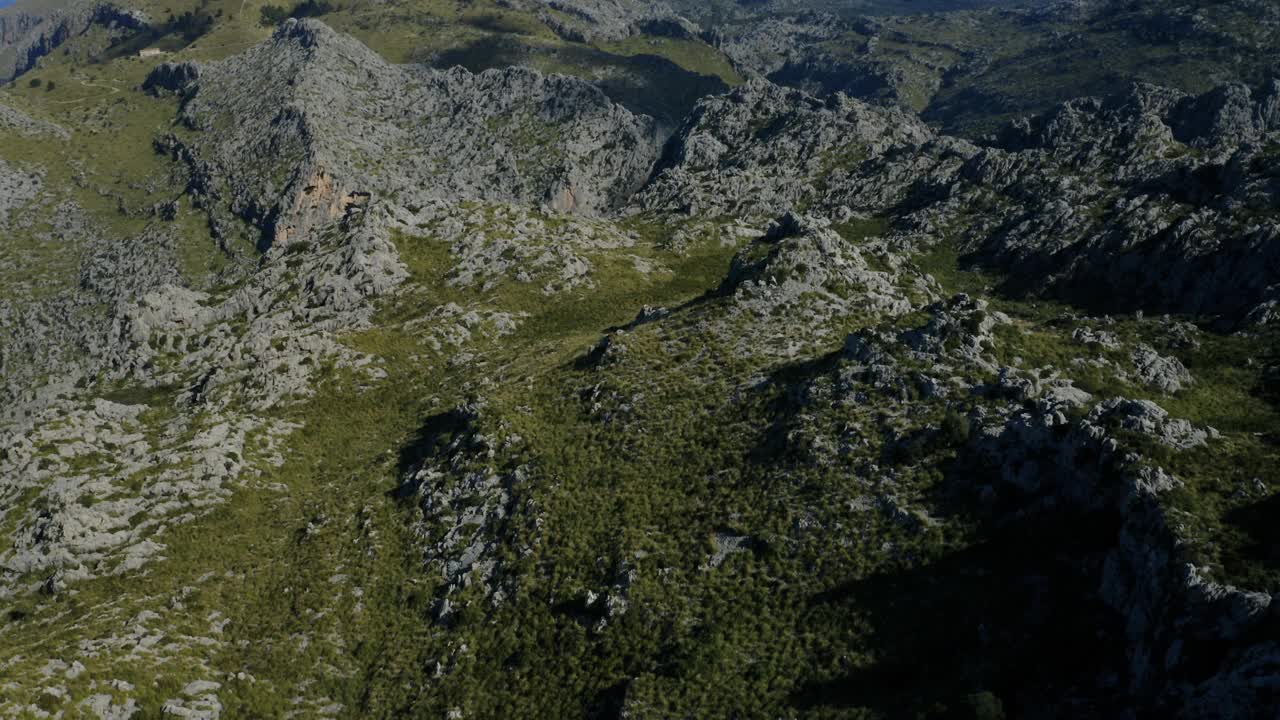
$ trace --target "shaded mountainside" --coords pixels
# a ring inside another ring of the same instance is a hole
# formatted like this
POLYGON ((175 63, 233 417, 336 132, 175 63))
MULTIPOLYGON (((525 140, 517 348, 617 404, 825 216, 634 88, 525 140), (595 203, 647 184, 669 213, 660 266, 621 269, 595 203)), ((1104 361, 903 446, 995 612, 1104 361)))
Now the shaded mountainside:
MULTIPOLYGON (((943 134, 905 107, 755 79, 702 96, 679 121, 642 112, 675 109, 642 90, 657 77, 686 78, 713 47, 671 13, 707 22, 679 4, 533 1, 482 10, 393 2, 337 8, 317 18, 266 28, 228 6, 208 34, 162 59, 114 57, 86 70, 68 56, 44 55, 32 73, 57 89, 20 82, 0 92, 0 716, 82 717, 1030 717, 1270 717, 1280 682, 1280 572, 1273 517, 1280 486, 1280 196, 1280 86, 1225 83, 1198 93, 1130 82, 1104 99, 1072 99, 974 140, 943 134), (628 76, 626 42, 652 43, 657 75, 628 76), (494 46, 571 72, 502 65, 494 46), (422 53, 399 46, 395 17, 422 34, 422 53), (438 67, 460 47, 478 51, 471 67, 438 67)), ((726 35, 709 38, 737 63, 776 61, 726 35)), ((816 44, 846 22, 805 16, 816 44)))
POLYGON ((106 2, 70 2, 65 8, 49 7, 32 8, 40 14, 33 14, 16 8, 0 16, 0 82, 9 82, 36 66, 40 59, 50 54, 73 38, 84 36, 95 28, 101 28, 109 39, 121 37, 146 27, 149 21, 145 14, 106 2))
POLYGON ((1018 7, 879 18, 845 18, 829 13, 792 12, 715 27, 713 41, 745 76, 760 76, 817 93, 841 91, 864 99, 905 105, 950 132, 978 136, 1021 114, 1044 111, 1056 104, 1085 95, 1107 96, 1133 81, 1154 83, 1198 94, 1230 80, 1257 87, 1278 73, 1273 56, 1265 50, 1276 45, 1277 14, 1275 4, 1250 0, 1210 0, 1172 5, 1166 3, 1093 0, 1086 2, 1056 2, 1018 7))
POLYGON ((838 96, 824 101, 769 85, 753 84, 701 104, 669 149, 654 181, 638 196, 641 207, 689 213, 771 216, 794 207, 817 209, 840 220, 873 216, 892 220, 906 242, 921 248, 948 241, 986 267, 1018 271, 1006 282, 1010 291, 1054 294, 1095 311, 1139 310, 1225 316, 1232 323, 1250 314, 1270 317, 1276 302, 1277 187, 1274 146, 1280 85, 1272 85, 1257 99, 1243 86, 1226 86, 1197 98, 1145 85, 1107 101, 1074 101, 1044 116, 1009 126, 986 147, 932 133, 922 122, 897 110, 881 110, 838 96))

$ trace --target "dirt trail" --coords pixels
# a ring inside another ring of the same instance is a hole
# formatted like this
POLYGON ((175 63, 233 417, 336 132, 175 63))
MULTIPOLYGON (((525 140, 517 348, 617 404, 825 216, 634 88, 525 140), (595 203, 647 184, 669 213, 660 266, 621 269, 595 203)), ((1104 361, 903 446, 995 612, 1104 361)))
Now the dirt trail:
POLYGON ((117 94, 121 91, 118 87, 76 79, 75 81, 86 87, 106 89, 110 91, 109 93, 70 100, 62 100, 52 101, 53 104, 60 105, 67 105, 78 104, 117 94))

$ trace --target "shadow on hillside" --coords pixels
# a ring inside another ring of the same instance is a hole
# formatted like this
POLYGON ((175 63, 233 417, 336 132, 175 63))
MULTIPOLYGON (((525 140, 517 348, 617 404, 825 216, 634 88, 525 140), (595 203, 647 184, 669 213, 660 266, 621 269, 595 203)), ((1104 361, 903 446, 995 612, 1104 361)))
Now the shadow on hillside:
POLYGON ((166 22, 132 29, 114 40, 101 54, 91 59, 95 62, 109 62, 117 59, 136 56, 143 49, 152 48, 171 53, 178 52, 188 47, 210 32, 214 28, 215 18, 204 10, 196 12, 188 12, 175 16, 170 16, 166 22))
POLYGON ((562 72, 588 78, 612 100, 634 112, 652 116, 670 130, 681 122, 701 97, 726 92, 728 87, 720 78, 691 72, 663 57, 652 55, 620 56, 583 45, 571 45, 553 48, 534 47, 521 41, 518 37, 507 34, 486 37, 452 49, 430 55, 417 55, 414 59, 440 69, 461 66, 473 72, 519 65, 563 68, 562 72))
POLYGON ((498 13, 484 13, 477 15, 465 16, 459 21, 471 27, 488 32, 522 36, 533 35, 530 27, 508 16, 498 13))
MULTIPOLYGON (((428 417, 415 434, 400 450, 397 466, 397 476, 403 478, 418 469, 423 461, 434 457, 462 433, 466 432, 471 424, 471 419, 463 410, 455 409, 428 417)), ((414 482, 406 482, 390 492, 391 496, 402 499, 412 496, 418 490, 414 482)))
POLYGON ((1236 528, 1246 536, 1240 552, 1244 561, 1261 567, 1269 574, 1280 575, 1280 497, 1280 492, 1258 502, 1228 512, 1224 518, 1228 524, 1236 528))
POLYGON ((809 464, 811 460, 806 456, 804 448, 792 447, 789 432, 798 415, 805 412, 809 404, 806 398, 807 387, 814 378, 824 375, 835 369, 844 353, 842 348, 820 356, 787 364, 773 370, 762 388, 772 388, 775 393, 768 404, 767 415, 771 420, 769 424, 762 428, 757 439, 752 445, 750 460, 757 465, 764 466, 794 462, 801 465, 809 464))
MULTIPOLYGON (((789 701, 799 714, 825 716, 862 708, 884 717, 966 718, 1050 716, 1049 707, 1081 717, 1107 717, 1111 708, 1126 707, 1128 657, 1122 618, 1098 597, 1105 557, 1117 545, 1121 519, 1115 511, 1079 511, 1051 503, 1036 507, 1027 497, 985 497, 980 489, 993 486, 990 469, 972 461, 962 445, 956 459, 939 431, 922 431, 923 437, 907 436, 900 441, 923 443, 920 459, 936 465, 945 475, 927 498, 928 513, 950 527, 969 526, 973 537, 963 548, 928 561, 911 547, 930 533, 925 520, 906 514, 891 518, 905 527, 887 536, 900 544, 898 567, 839 582, 803 599, 809 608, 803 626, 838 637, 853 631, 871 661, 846 673, 810 682, 792 693, 789 701), (993 710, 1002 704, 1004 716, 993 710)), ((787 471, 813 464, 804 447, 789 447, 793 419, 811 412, 808 384, 839 366, 840 350, 827 355, 780 368, 770 375, 772 424, 761 429, 753 462, 787 471)), ((895 464, 895 444, 890 441, 878 463, 882 469, 895 464)))
POLYGON ((1125 642, 1120 618, 1095 596, 1103 556, 1115 541, 1118 525, 1116 517, 1062 513, 1039 516, 987 532, 984 542, 924 566, 883 573, 841 584, 809 598, 816 624, 826 617, 863 614, 873 627, 870 643, 875 662, 839 677, 808 684, 792 695, 793 706, 802 710, 866 707, 890 717, 1003 717, 990 711, 997 698, 1007 717, 1041 716, 1049 708, 1074 708, 1082 716, 1105 716, 1107 707, 1124 707, 1125 642))

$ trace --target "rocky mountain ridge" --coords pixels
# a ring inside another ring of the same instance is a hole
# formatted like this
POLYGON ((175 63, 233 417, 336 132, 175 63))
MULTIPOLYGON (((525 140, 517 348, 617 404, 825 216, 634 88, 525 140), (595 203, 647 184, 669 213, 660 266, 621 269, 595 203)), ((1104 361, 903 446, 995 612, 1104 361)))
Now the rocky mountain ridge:
POLYGON ((361 210, 372 192, 398 196, 405 206, 418 206, 443 197, 492 202, 546 203, 559 210, 598 214, 617 206, 643 181, 658 141, 652 122, 611 104, 599 90, 583 82, 517 69, 473 75, 460 68, 447 72, 389 66, 368 49, 318 23, 289 21, 266 43, 243 57, 210 66, 161 67, 147 83, 154 90, 165 89, 182 95, 181 123, 199 133, 193 147, 174 137, 162 141, 166 152, 189 163, 197 202, 213 211, 217 204, 263 228, 267 247, 361 210), (251 81, 261 93, 246 98, 240 88, 251 81), (402 150, 438 147, 435 156, 402 150), (235 178, 228 189, 215 185, 223 177, 235 178), (357 165, 363 158, 378 158, 374 164, 357 165), (288 168, 292 175, 278 176, 278 168, 288 168))
POLYGON ((859 215, 896 215, 905 242, 924 248, 949 235, 975 260, 999 269, 1019 268, 1016 290, 1057 288, 1077 303, 1102 292, 1110 306, 1146 311, 1222 315, 1231 323, 1249 315, 1262 320, 1274 305, 1274 220, 1266 209, 1275 207, 1273 155, 1266 149, 1277 126, 1273 116, 1280 86, 1273 83, 1256 101, 1246 87, 1229 85, 1196 98, 1149 86, 1136 86, 1125 96, 1071 102, 1046 115, 1010 126, 984 146, 935 134, 917 119, 836 96, 827 102, 765 84, 751 85, 702 104, 671 148, 653 183, 639 195, 640 206, 682 212, 771 216, 791 207, 816 208, 840 221, 859 215), (1242 239, 1229 249, 1212 240, 1197 250, 1195 236, 1216 238, 1232 232, 1242 239))
POLYGON ((149 18, 143 13, 108 2, 83 2, 54 10, 42 16, 22 12, 0 15, 0 82, 9 82, 35 67, 41 58, 51 53, 71 38, 83 35, 95 26, 104 28, 110 34, 118 36, 144 28, 150 23, 149 18))
POLYGON ((6 282, 0 305, 4 414, 0 416, 0 568, 2 712, 23 716, 472 716, 668 717, 727 712, 742 716, 1104 716, 1116 712, 1265 718, 1280 668, 1267 511, 1277 491, 1274 390, 1279 86, 1224 85, 1201 96, 1142 84, 1110 98, 1073 100, 978 140, 945 136, 905 109, 754 81, 702 101, 671 137, 585 80, 520 68, 472 72, 393 64, 318 20, 288 20, 263 41, 219 61, 159 63, 108 106, 125 107, 115 129, 154 155, 115 185, 39 143, 77 144, 97 126, 17 89, 0 106, 0 133, 40 152, 0 155, 0 226, 6 282), (71 267, 36 264, 45 245, 66 250, 71 267), (190 272, 195 249, 219 259, 190 272))
POLYGON ((1056 2, 916 16, 886 17, 847 17, 807 8, 713 28, 710 38, 746 77, 762 77, 816 94, 840 92, 871 101, 906 106, 953 133, 976 138, 1021 115, 1044 112, 1055 105, 1081 95, 1106 95, 1133 81, 1163 85, 1198 94, 1231 80, 1257 87, 1276 75, 1278 69, 1258 50, 1274 43, 1275 9, 1265 3, 1216 1, 1179 5, 1139 2, 1056 2), (1022 78, 1017 84, 1004 82, 1010 72, 1022 78))

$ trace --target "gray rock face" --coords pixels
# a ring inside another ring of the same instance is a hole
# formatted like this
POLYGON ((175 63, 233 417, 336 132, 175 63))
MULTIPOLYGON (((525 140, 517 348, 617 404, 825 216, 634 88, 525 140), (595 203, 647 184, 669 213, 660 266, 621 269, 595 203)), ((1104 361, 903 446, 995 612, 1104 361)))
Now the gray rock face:
POLYGON ((757 77, 768 77, 780 71, 813 46, 839 37, 848 27, 834 15, 823 13, 813 13, 796 16, 765 17, 746 25, 738 32, 717 28, 709 32, 709 39, 728 57, 739 71, 757 77))
POLYGON ((6 228, 8 224, 8 217, 11 211, 21 207, 34 198, 40 191, 42 184, 42 172, 22 172, 12 167, 0 159, 0 229, 6 228))
POLYGON ((1106 349, 1114 350, 1120 348, 1120 341, 1114 333, 1104 330, 1097 330, 1082 327, 1077 329, 1073 333, 1072 338, 1074 341, 1084 345, 1095 346, 1106 349))
POLYGON ((877 108, 838 95, 824 101, 761 81, 754 81, 723 96, 703 99, 668 146, 652 182, 635 198, 637 207, 697 214, 730 214, 746 217, 777 216, 791 209, 825 201, 836 193, 856 209, 875 207, 916 178, 906 176, 915 169, 902 165, 877 172, 873 182, 862 182, 861 177, 833 177, 850 172, 849 167, 899 153, 905 159, 929 153, 922 147, 936 138, 918 118, 897 110, 877 108))
POLYGON ((947 356, 980 365, 984 362, 983 355, 992 338, 991 332, 994 327, 1008 319, 987 312, 987 303, 962 294, 924 309, 931 315, 926 325, 918 329, 905 331, 900 337, 900 342, 919 358, 938 358, 947 356))
POLYGON ((158 526, 179 521, 223 499, 241 472, 247 433, 262 424, 247 418, 205 427, 178 422, 161 439, 149 439, 139 417, 149 407, 97 400, 89 410, 74 411, 62 406, 49 407, 30 419, 16 432, 1 430, 0 493, 10 502, 35 487, 41 490, 34 508, 19 517, 10 547, 0 554, 0 597, 9 595, 20 578, 36 576, 49 592, 63 589, 69 581, 134 570, 163 553, 163 546, 151 539, 158 526), (124 478, 147 476, 142 492, 129 493, 124 478), (187 429, 195 434, 189 441, 180 437, 187 429), (57 446, 53 455, 40 448, 57 446), (85 458, 100 458, 86 467, 85 458))
POLYGON ((876 318, 908 312, 912 305, 902 285, 906 272, 899 268, 873 269, 865 252, 844 239, 819 218, 788 213, 770 226, 766 234, 737 254, 716 294, 729 299, 723 332, 726 340, 734 343, 743 356, 762 354, 789 357, 831 338, 831 322, 848 317, 876 318))
POLYGON ((478 582, 487 598, 502 594, 499 552, 500 546, 518 544, 523 540, 514 534, 524 527, 519 517, 533 508, 520 501, 520 485, 528 479, 528 467, 499 469, 497 456, 519 446, 520 437, 503 434, 500 427, 486 434, 482 427, 483 406, 475 403, 432 418, 423 430, 425 457, 407 473, 398 494, 416 499, 424 514, 417 531, 423 542, 426 563, 447 583, 437 600, 436 615, 439 621, 449 621, 454 610, 450 596, 478 582))
POLYGON ((789 213, 772 226, 757 246, 744 251, 734 258, 721 292, 732 293, 740 303, 749 303, 763 293, 768 299, 768 313, 781 305, 798 302, 815 294, 827 294, 833 303, 847 298, 885 313, 900 314, 910 307, 894 284, 890 273, 872 270, 860 251, 816 219, 797 216, 789 213))
POLYGON ((313 237, 307 253, 287 263, 283 247, 268 255, 261 268, 234 291, 218 299, 178 286, 147 243, 123 244, 147 255, 147 263, 131 272, 130 258, 91 252, 82 277, 83 304, 94 305, 94 291, 111 300, 107 316, 85 323, 76 304, 39 305, 53 316, 28 311, 11 318, 0 312, 0 321, 21 343, 0 349, 0 388, 13 398, 0 415, 0 494, 17 527, 12 544, 0 557, 0 596, 31 589, 17 584, 34 576, 55 592, 72 581, 135 569, 163 554, 163 546, 150 539, 156 528, 189 521, 223 500, 254 471, 246 465, 246 438, 255 433, 271 439, 293 429, 256 414, 315 391, 311 379, 321 364, 376 374, 366 360, 333 339, 337 330, 366 326, 373 311, 372 298, 394 291, 406 274, 387 236, 386 218, 376 211, 349 223, 341 237, 313 237), (102 392, 102 383, 126 384, 139 399, 122 403, 97 398, 86 411, 83 400, 102 392), (157 403, 174 415, 159 428, 144 422, 157 403), (38 500, 24 505, 12 502, 35 492, 38 500), (54 381, 36 381, 47 373, 54 381))
MULTIPOLYGON (((1274 218, 1246 210, 1274 205, 1278 188, 1270 177, 1275 159, 1256 144, 1272 130, 1263 108, 1271 101, 1246 102, 1250 95, 1242 88, 1222 89, 1197 98, 1141 85, 1121 98, 1070 103, 1042 118, 1010 127, 999 139, 999 146, 1015 152, 1012 157, 988 151, 970 163, 965 173, 1009 201, 1025 203, 991 231, 973 237, 974 247, 997 264, 1041 267, 1057 291, 1074 299, 1102 291, 1113 305, 1205 314, 1226 314, 1237 319, 1271 297, 1280 233, 1274 218), (1228 246, 1214 239, 1227 234, 1241 238, 1228 246)), ((1038 273, 1032 273, 1025 282, 1030 285, 1038 273)))
POLYGON ((867 402, 866 387, 900 405, 910 405, 915 398, 938 399, 984 393, 977 380, 983 375, 999 374, 998 386, 993 393, 1026 402, 1047 394, 1063 397, 1064 407, 1077 402, 1079 391, 1071 387, 1069 382, 999 367, 990 353, 995 327, 1008 323, 1010 319, 998 312, 989 312, 987 302, 961 294, 920 308, 927 316, 922 324, 907 329, 885 328, 863 330, 846 337, 843 356, 849 363, 841 372, 839 383, 844 393, 856 402, 867 402))
MULTIPOLYGON (((135 569, 163 554, 163 546, 148 539, 155 528, 184 522, 222 501, 251 471, 244 463, 246 436, 273 438, 290 430, 256 415, 313 391, 312 376, 322 364, 377 376, 378 368, 333 339, 336 332, 368 326, 375 298, 394 292, 407 275, 388 236, 392 228, 415 230, 432 222, 456 245, 458 285, 480 284, 511 273, 547 280, 548 294, 589 282, 590 266, 569 249, 576 246, 624 247, 635 239, 591 224, 587 216, 617 204, 646 176, 657 151, 650 121, 615 107, 588 83, 519 70, 479 75, 387 66, 366 49, 316 23, 288 23, 271 41, 224 65, 163 67, 153 75, 150 90, 182 95, 181 119, 200 130, 190 145, 161 142, 194 174, 191 191, 219 220, 217 203, 273 232, 261 263, 218 298, 180 286, 162 224, 153 225, 144 241, 120 243, 101 237, 75 212, 65 212, 64 240, 79 238, 86 251, 77 294, 27 306, 0 305, 0 324, 14 341, 0 346, 0 385, 9 400, 0 419, 0 491, 16 541, 0 558, 0 595, 23 591, 33 577, 55 592, 80 579, 135 569), (512 239, 487 236, 493 216, 464 212, 457 203, 468 198, 516 200, 584 214, 555 232, 516 208, 500 224, 514 228, 512 239), (151 405, 98 402, 92 411, 76 410, 105 383, 129 385, 143 403, 163 402, 174 415, 158 434, 140 420, 151 405), (155 469, 140 486, 121 487, 113 478, 136 476, 145 468, 155 469), (365 157, 384 157, 396 167, 364 167, 365 157), (246 92, 242 76, 260 79, 259 92, 246 92), (547 151, 527 163, 514 151, 547 151), (38 491, 37 503, 13 503, 38 491), (351 104, 334 106, 333 97, 351 97, 351 104), (490 170, 510 183, 493 185, 490 170), (62 448, 54 458, 45 449, 53 443, 62 448)), ((461 346, 473 332, 509 333, 517 321, 510 316, 481 317, 448 306, 439 310, 440 342, 461 346)), ((4 166, 12 203, 32 195, 32 186, 4 166)), ((449 543, 439 553, 469 572, 480 558, 457 559, 449 543)))
POLYGON ((1168 412, 1155 403, 1147 400, 1129 400, 1116 397, 1097 406, 1090 412, 1089 420, 1095 423, 1117 422, 1119 427, 1151 437, 1171 447, 1183 450, 1203 446, 1212 438, 1216 439, 1217 433, 1212 429, 1195 428, 1188 420, 1170 418, 1168 412))
MULTIPOLYGON (((134 570, 164 554, 164 546, 151 539, 158 528, 187 522, 223 500, 253 472, 245 462, 249 434, 271 439, 292 429, 254 414, 314 391, 311 378, 321 364, 376 375, 366 360, 334 340, 335 331, 365 326, 373 311, 372 298, 394 291, 406 274, 390 241, 386 211, 364 195, 335 217, 316 201, 319 212, 295 215, 304 219, 305 253, 270 251, 253 274, 236 276, 234 289, 217 298, 182 287, 170 224, 153 222, 142 235, 123 242, 96 227, 71 203, 58 209, 54 230, 67 253, 81 256, 74 292, 14 303, 0 300, 0 324, 7 341, 0 346, 0 496, 5 504, 4 519, 17 529, 0 559, 0 597, 28 590, 33 581, 56 593, 78 579, 134 570), (126 386, 122 402, 106 401, 99 395, 114 386, 126 386), (158 428, 145 419, 158 409, 169 415, 158 428)), ((4 209, 28 200, 39 190, 39 178, 2 166, 4 209)), ((183 93, 198 76, 185 66, 170 66, 156 86, 183 93)), ((223 188, 231 183, 218 166, 204 164, 204 175, 223 188)), ((307 156, 277 157, 300 168, 307 156)))
MULTIPOLYGON (((145 243, 116 244, 102 234, 73 202, 64 202, 43 206, 33 203, 10 216, 9 232, 25 232, 34 244, 57 244, 59 251, 72 260, 69 271, 76 281, 82 266, 86 272, 84 285, 63 286, 51 294, 44 292, 40 277, 11 276, 0 299, 0 329, 7 341, 0 346, 0 422, 21 413, 25 402, 39 393, 32 381, 47 376, 70 384, 86 371, 81 362, 91 357, 90 364, 107 363, 107 335, 110 325, 107 309, 129 299, 130 290, 174 279, 171 236, 144 234, 145 243), (38 207, 53 213, 53 222, 47 231, 30 225, 38 207)), ((5 258, 6 268, 11 272, 15 258, 5 258)))
POLYGON ((41 15, 26 11, 0 12, 0 50, 13 46, 20 41, 43 20, 41 15))
POLYGON ((1167 394, 1176 393, 1193 382, 1191 374, 1183 364, 1175 358, 1162 356, 1149 346, 1140 343, 1134 350, 1132 356, 1137 376, 1142 382, 1167 394))
POLYGON ((110 34, 120 36, 147 26, 150 20, 144 13, 123 7, 115 3, 98 0, 80 0, 63 9, 55 10, 42 17, 23 14, 5 24, 7 18, 0 16, 0 32, 12 39, 7 43, 0 43, 0 82, 7 82, 28 71, 42 58, 64 44, 68 39, 82 35, 95 26, 103 28, 110 34))
POLYGON ((715 4, 715 21, 722 24, 707 34, 745 76, 760 77, 821 95, 840 92, 872 102, 892 103, 918 110, 930 121, 971 136, 992 131, 1008 117, 1045 111, 1054 104, 1078 95, 1104 93, 1130 80, 1171 76, 1131 60, 1137 55, 1179 48, 1180 84, 1188 86, 1198 77, 1255 82, 1276 74, 1266 50, 1275 46, 1280 12, 1273 4, 1251 0, 1217 0, 1208 4, 1183 5, 1147 0, 1085 0, 1018 2, 987 0, 944 2, 816 2, 809 0, 715 4), (1068 66, 1073 70, 1060 81, 1046 66, 1068 66), (1008 82, 1010 76, 1026 77, 1030 82, 1008 82), (928 19, 900 15, 929 12, 928 19))
POLYGON ((150 73, 143 84, 143 90, 154 95, 161 95, 167 93, 182 95, 191 90, 200 77, 200 65, 193 63, 163 63, 150 73))
POLYGON ((43 120, 38 120, 18 110, 0 103, 0 129, 15 132, 26 137, 35 137, 43 135, 64 139, 68 137, 67 131, 53 123, 43 120))
POLYGON ((1214 584, 1178 558, 1176 524, 1156 499, 1179 485, 1179 480, 1127 451, 1107 429, 1113 422, 1179 448, 1196 447, 1214 435, 1191 427, 1186 421, 1170 420, 1164 410, 1151 402, 1116 399, 1097 405, 1086 418, 1072 425, 1046 405, 985 425, 974 446, 1007 483, 1029 500, 1018 513, 1031 513, 1062 506, 1115 513, 1121 524, 1117 545, 1107 552, 1098 580, 1098 595, 1119 613, 1125 625, 1131 692, 1172 708, 1196 707, 1211 718, 1257 717, 1280 673, 1280 653, 1274 643, 1252 635, 1269 623, 1270 596, 1214 584), (1182 681, 1197 665, 1215 668, 1208 680, 1182 681), (1214 644, 1230 644, 1231 650, 1219 655, 1214 644))
POLYGON ((652 121, 615 105, 588 82, 517 68, 474 75, 458 68, 444 73, 417 66, 391 66, 358 42, 314 21, 286 22, 270 41, 231 59, 195 71, 163 66, 148 83, 153 87, 184 91, 183 122, 202 131, 190 147, 173 141, 168 149, 191 164, 193 189, 208 209, 248 219, 265 232, 264 246, 285 244, 315 228, 361 210, 373 199, 395 195, 402 206, 422 205, 434 198, 541 203, 558 210, 593 215, 618 207, 646 178, 659 144, 652 121))
POLYGON ((836 95, 823 100, 756 81, 725 96, 703 101, 668 147, 654 179, 633 201, 642 209, 771 216, 791 207, 810 208, 840 221, 856 213, 895 215, 904 241, 927 247, 944 234, 957 239, 982 264, 1018 270, 1010 290, 1058 295, 1089 306, 1090 298, 1106 298, 1107 311, 1133 309, 1223 316, 1234 323, 1277 298, 1276 272, 1280 264, 1280 222, 1270 210, 1280 204, 1274 148, 1273 87, 1258 101, 1241 88, 1219 90, 1198 98, 1143 85, 1109 101, 1085 100, 1068 103, 1044 117, 1013 123, 987 148, 936 135, 913 117, 836 95))
MULTIPOLYGON (((583 295, 608 272, 675 274, 661 265, 691 242, 737 250, 722 284, 674 309, 644 307, 629 326, 613 329, 578 366, 555 369, 555 391, 601 427, 643 415, 655 357, 725 386, 744 418, 778 421, 761 432, 786 446, 734 482, 764 479, 798 490, 815 467, 839 482, 785 498, 788 527, 715 530, 697 572, 736 573, 745 553, 789 553, 793 543, 841 534, 850 552, 891 554, 896 540, 954 520, 931 516, 944 462, 980 472, 995 525, 1067 511, 1106 519, 1080 570, 1123 628, 1128 674, 1107 686, 1206 717, 1246 717, 1269 704, 1280 681, 1280 650, 1262 632, 1277 618, 1274 597, 1215 584, 1179 558, 1179 529, 1160 501, 1184 482, 1144 457, 1212 449, 1218 435, 1144 400, 1095 398, 1051 366, 1031 367, 996 347, 1040 320, 1011 319, 974 295, 946 295, 915 253, 954 240, 991 265, 1019 264, 1029 284, 1112 292, 1141 306, 1239 312, 1276 306, 1274 122, 1278 95, 1225 88, 1198 98, 1141 87, 1122 100, 1075 102, 980 145, 939 136, 913 116, 836 95, 822 99, 760 81, 703 102, 660 157, 652 121, 614 106, 589 83, 517 69, 474 74, 391 66, 352 40, 310 21, 287 23, 259 47, 220 63, 163 65, 146 80, 148 92, 179 97, 185 132, 157 140, 221 234, 261 233, 261 252, 216 290, 193 289, 179 272, 174 223, 157 220, 133 237, 115 238, 70 203, 59 204, 50 236, 76 252, 72 292, 46 299, 19 281, 0 303, 0 522, 13 530, 0 550, 0 601, 39 589, 56 596, 83 579, 140 570, 166 554, 161 532, 209 512, 281 455, 280 439, 296 427, 271 417, 317 390, 322 370, 341 369, 359 383, 387 379, 376 358, 339 342, 342 331, 370 329, 379 299, 407 300, 402 328, 443 357, 430 371, 450 372, 474 360, 472 338, 503 339, 540 308, 466 304, 523 283, 518 298, 583 295), (395 233, 420 244, 439 291, 457 302, 425 297, 397 252, 395 233), (671 254, 639 250, 651 221, 670 231, 671 254), (869 510, 896 529, 887 537, 848 519, 869 510), (846 493, 822 519, 802 505, 846 493)), ((537 501, 558 490, 553 457, 515 432, 503 412, 535 413, 503 397, 490 408, 480 399, 428 418, 412 451, 401 456, 399 494, 422 513, 411 526, 433 585, 438 632, 519 593, 546 516, 537 501)), ((632 583, 669 563, 634 556, 610 566, 603 558, 555 612, 580 612, 597 635, 627 610, 632 583)), ((1132 374, 1156 390, 1174 394, 1193 381, 1183 364, 1160 353, 1197 343, 1195 327, 1165 321, 1162 340, 1131 348, 1132 374)), ((220 671, 170 691, 161 711, 180 717, 220 717, 237 681, 220 671)), ((0 161, 0 231, 49 194, 41 171, 0 161)), ((1124 325, 1092 317, 1071 338, 1126 366, 1124 325)), ((621 4, 575 5, 589 26, 640 22, 621 4)), ((94 693, 79 707, 106 718, 134 715, 135 700, 94 693)), ((0 109, 4 131, 54 136, 58 129, 0 109)), ((464 389, 498 387, 516 364, 464 389)), ((470 650, 462 643, 436 667, 458 666, 470 650)))
MULTIPOLYGON (((749 77, 761 78, 819 96, 842 93, 871 103, 907 107, 911 100, 910 82, 901 66, 879 52, 881 26, 872 19, 846 20, 829 13, 809 11, 790 15, 768 16, 709 33, 709 38, 731 61, 739 72, 749 77), (857 31, 868 39, 854 44, 850 34, 857 31), (827 49, 833 45, 839 49, 827 49)), ((928 93, 935 92, 940 84, 940 76, 930 78, 928 93)))
POLYGON ((525 0, 524 5, 534 9, 542 9, 539 17, 561 37, 576 42, 592 42, 600 40, 619 40, 640 33, 678 37, 694 37, 700 29, 693 23, 677 14, 667 3, 648 0, 525 0))

